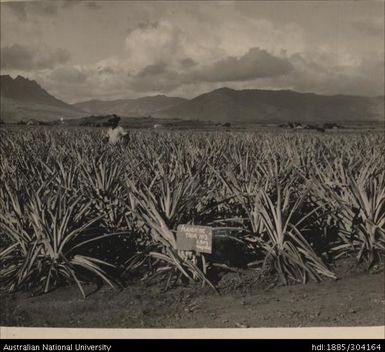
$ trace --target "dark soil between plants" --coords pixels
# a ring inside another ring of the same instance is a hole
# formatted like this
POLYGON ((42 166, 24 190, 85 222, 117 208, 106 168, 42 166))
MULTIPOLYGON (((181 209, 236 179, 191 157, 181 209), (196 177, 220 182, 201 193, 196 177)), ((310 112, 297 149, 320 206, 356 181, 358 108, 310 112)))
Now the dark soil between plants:
POLYGON ((93 293, 94 286, 87 286, 89 296, 84 300, 75 286, 60 288, 48 294, 32 297, 25 293, 1 294, 1 326, 49 327, 148 328, 218 328, 340 326, 380 326, 385 325, 384 271, 373 274, 363 272, 351 266, 351 263, 342 261, 336 269, 341 279, 303 285, 272 287, 268 281, 256 280, 256 272, 246 271, 225 274, 217 284, 222 295, 217 295, 212 289, 195 286, 177 287, 164 292, 162 285, 145 283, 135 284, 119 290, 115 290, 105 287, 93 293))

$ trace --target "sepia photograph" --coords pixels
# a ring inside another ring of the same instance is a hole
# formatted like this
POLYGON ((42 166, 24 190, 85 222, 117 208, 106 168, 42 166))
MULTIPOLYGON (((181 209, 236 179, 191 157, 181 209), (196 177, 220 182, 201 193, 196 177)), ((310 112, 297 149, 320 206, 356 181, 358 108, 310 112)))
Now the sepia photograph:
POLYGON ((0 218, 0 327, 70 328, 131 329, 221 329, 225 337, 229 329, 375 327, 381 332, 385 325, 385 129, 384 100, 384 0, 353 1, 1 1, 0 218))

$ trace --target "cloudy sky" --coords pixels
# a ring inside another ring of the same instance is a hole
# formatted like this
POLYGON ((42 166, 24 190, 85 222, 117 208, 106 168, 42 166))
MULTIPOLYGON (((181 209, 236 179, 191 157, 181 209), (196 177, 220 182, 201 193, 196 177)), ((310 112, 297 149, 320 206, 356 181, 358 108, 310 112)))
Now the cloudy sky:
POLYGON ((21 75, 36 80, 52 94, 68 102, 75 102, 95 98, 101 99, 128 98, 157 94, 190 97, 224 86, 236 89, 288 89, 326 94, 384 95, 384 1, 378 1, 233 1, 211 2, 195 1, 141 1, 61 1, 1 2, 1 74, 21 75))

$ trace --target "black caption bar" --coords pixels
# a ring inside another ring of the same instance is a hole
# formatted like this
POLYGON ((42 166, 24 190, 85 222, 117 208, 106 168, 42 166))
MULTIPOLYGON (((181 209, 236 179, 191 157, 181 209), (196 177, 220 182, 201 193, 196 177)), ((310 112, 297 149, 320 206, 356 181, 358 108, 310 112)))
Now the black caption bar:
POLYGON ((214 350, 222 349, 224 346, 226 350, 238 352, 242 348, 254 348, 249 351, 286 351, 293 350, 299 352, 321 351, 324 352, 385 352, 384 340, 345 340, 320 340, 308 339, 304 340, 290 339, 285 340, 281 339, 273 340, 262 339, 254 340, 221 340, 217 339, 203 340, 188 340, 184 339, 168 340, 164 339, 156 340, 155 339, 143 340, 127 339, 123 340, 88 340, 13 340, 0 340, 1 351, 42 351, 77 352, 91 351, 102 352, 135 351, 139 348, 167 348, 168 351, 185 351, 189 349, 196 351, 196 348, 202 348, 214 350))

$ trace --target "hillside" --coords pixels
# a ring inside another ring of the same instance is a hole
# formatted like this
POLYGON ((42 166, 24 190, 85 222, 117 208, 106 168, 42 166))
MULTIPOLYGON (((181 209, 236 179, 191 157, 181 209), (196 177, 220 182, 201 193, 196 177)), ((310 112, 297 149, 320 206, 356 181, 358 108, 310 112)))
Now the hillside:
POLYGON ((49 121, 60 118, 71 118, 83 116, 83 112, 76 108, 54 97, 45 90, 35 81, 18 76, 14 79, 8 75, 2 75, 0 78, 1 104, 1 119, 7 123, 12 123, 24 120, 34 119, 42 121, 49 121))
POLYGON ((171 108, 180 104, 188 100, 183 98, 173 97, 169 97, 162 95, 155 96, 151 96, 134 99, 124 99, 108 101, 100 100, 91 100, 73 104, 74 108, 80 109, 89 113, 101 115, 114 113, 121 116, 132 117, 150 116, 154 113, 171 108))
POLYGON ((311 93, 300 93, 284 90, 277 91, 265 90, 235 90, 227 88, 221 88, 194 98, 179 105, 155 114, 154 117, 169 118, 209 120, 217 122, 289 122, 293 121, 310 122, 351 122, 380 121, 384 119, 384 97, 364 97, 339 95, 333 96, 324 96, 311 93))
POLYGON ((198 96, 190 100, 162 95, 144 97, 136 99, 124 99, 108 101, 100 100, 91 100, 70 105, 54 97, 45 90, 36 82, 19 76, 14 79, 6 74, 0 77, 1 97, 1 120, 7 123, 31 120, 50 122, 62 119, 73 119, 94 115, 104 116, 112 114, 116 114, 122 117, 133 117, 138 118, 149 117, 173 120, 179 119, 184 120, 220 123, 228 122, 235 123, 286 123, 291 122, 322 123, 328 122, 343 123, 363 123, 375 121, 384 121, 384 97, 365 97, 341 95, 326 96, 309 93, 302 93, 286 90, 273 91, 269 90, 235 90, 227 88, 222 88, 198 96))

